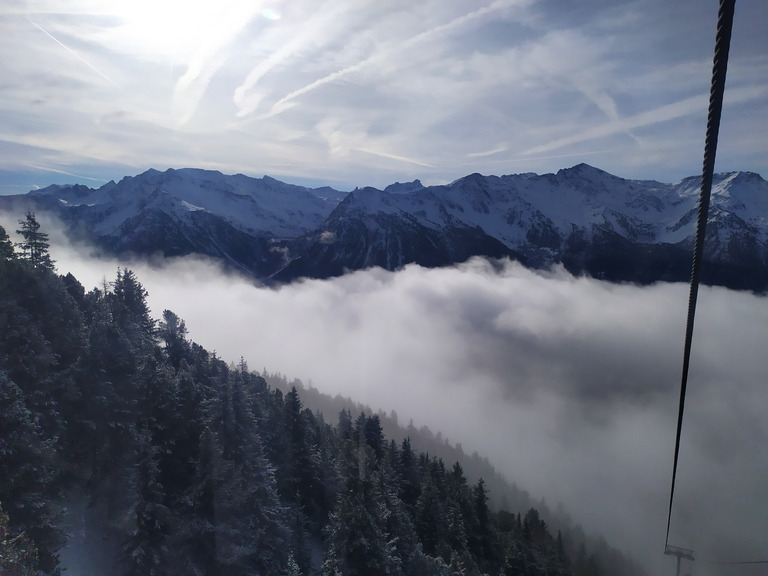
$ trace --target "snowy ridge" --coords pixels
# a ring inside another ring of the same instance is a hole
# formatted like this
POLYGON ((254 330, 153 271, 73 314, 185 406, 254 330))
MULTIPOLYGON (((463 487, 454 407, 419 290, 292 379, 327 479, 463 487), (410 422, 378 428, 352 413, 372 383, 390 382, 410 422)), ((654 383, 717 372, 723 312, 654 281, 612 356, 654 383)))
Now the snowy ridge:
MULTIPOLYGON (((260 179, 199 169, 153 170, 93 189, 82 186, 50 186, 19 197, 41 209, 53 210, 69 225, 71 233, 86 238, 107 251, 178 255, 200 253, 220 258, 256 276, 289 281, 302 276, 326 277, 372 266, 395 269, 412 262, 428 266, 450 265, 476 255, 516 258, 532 268, 562 264, 571 271, 619 281, 650 282, 661 280, 686 281, 689 275, 691 246, 694 238, 701 178, 691 176, 671 185, 651 180, 625 180, 584 163, 550 174, 527 173, 501 176, 468 175, 446 185, 424 187, 420 181, 390 184, 383 190, 364 186, 346 194, 328 187, 313 189, 287 184, 266 176, 260 179)), ((706 282, 761 291, 768 289, 768 182, 753 172, 715 174, 705 248, 706 282)), ((14 198, 0 197, 0 207, 14 198)))
POLYGON ((54 197, 67 206, 87 206, 91 211, 96 234, 109 236, 128 219, 143 211, 159 210, 178 220, 189 222, 188 212, 205 211, 225 220, 240 229, 258 236, 279 237, 295 237, 318 227, 337 203, 333 195, 325 194, 332 199, 328 200, 312 193, 310 189, 283 183, 267 176, 257 179, 242 175, 226 176, 216 171, 196 169, 170 169, 164 172, 150 170, 137 176, 124 178, 118 183, 111 182, 95 190, 79 186, 64 187, 52 186, 35 192, 36 196, 54 197))
MULTIPOLYGON (((365 213, 410 214, 426 227, 437 228, 458 223, 471 227, 478 226, 511 248, 520 248, 530 243, 529 233, 532 229, 547 230, 566 238, 576 227, 588 232, 594 227, 612 231, 628 239, 646 243, 678 243, 690 238, 695 231, 695 219, 690 221, 690 211, 696 211, 700 187, 700 177, 688 178, 676 184, 663 184, 655 181, 625 180, 584 164, 552 174, 523 174, 498 177, 472 174, 447 185, 416 189, 407 193, 390 193, 369 188, 353 191, 345 207, 348 212, 365 213)), ((757 174, 737 172, 717 175, 713 183, 712 210, 715 215, 734 214, 756 228, 758 242, 765 243, 768 238, 768 183, 757 174)))
MULTIPOLYGON (((281 272, 281 278, 334 275, 341 270, 375 266, 396 268, 412 261, 425 265, 444 265, 474 255, 515 257, 532 267, 546 267, 559 262, 575 273, 586 273, 613 280, 647 282, 662 280, 686 281, 690 268, 690 251, 694 237, 701 178, 691 177, 670 185, 651 180, 625 180, 583 163, 555 174, 522 174, 497 177, 472 174, 443 186, 423 187, 420 182, 390 185, 382 191, 372 188, 356 189, 341 203, 321 227, 322 234, 336 239, 334 243, 314 241, 303 252, 301 261, 281 272)), ((711 264, 706 281, 730 286, 761 290, 768 288, 768 183, 755 173, 737 172, 715 176, 705 254, 711 264)))

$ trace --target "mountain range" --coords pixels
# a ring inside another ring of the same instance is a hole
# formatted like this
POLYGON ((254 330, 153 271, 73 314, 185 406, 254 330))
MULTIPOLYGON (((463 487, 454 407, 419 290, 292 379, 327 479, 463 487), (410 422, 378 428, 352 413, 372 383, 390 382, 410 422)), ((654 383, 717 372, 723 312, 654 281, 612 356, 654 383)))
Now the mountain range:
MULTIPOLYGON (((18 196, 0 196, 0 206, 51 212, 63 221, 70 238, 87 241, 106 254, 179 256, 196 253, 216 258, 265 282, 288 282, 302 277, 327 278, 376 265, 393 271, 410 263, 431 267, 451 265, 475 256, 514 258, 530 268, 547 268, 559 263, 571 272, 619 282, 685 281, 689 280, 701 178, 691 176, 671 185, 651 180, 627 180, 582 163, 553 174, 526 173, 496 177, 471 174, 446 185, 424 186, 418 181, 391 184, 383 190, 367 187, 344 192, 327 187, 310 188, 283 183, 267 176, 260 179, 199 169, 153 170, 93 189, 82 185, 53 185, 18 196)), ((762 292, 768 291, 768 182, 751 171, 717 174, 714 179, 701 280, 709 284, 762 292)))

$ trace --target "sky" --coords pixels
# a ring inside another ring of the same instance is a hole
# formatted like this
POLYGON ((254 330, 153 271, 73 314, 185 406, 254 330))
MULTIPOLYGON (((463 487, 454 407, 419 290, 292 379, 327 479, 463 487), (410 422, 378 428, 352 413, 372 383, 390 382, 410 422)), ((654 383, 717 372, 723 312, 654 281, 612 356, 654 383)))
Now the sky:
MULTIPOLYGON (((663 555, 676 423, 688 287, 684 284, 622 285, 575 277, 562 270, 536 273, 511 262, 498 268, 478 259, 456 267, 430 270, 411 265, 396 273, 373 268, 330 280, 308 280, 277 289, 257 288, 250 279, 226 274, 212 261, 188 257, 159 263, 128 262, 149 293, 148 302, 156 319, 167 307, 184 319, 191 338, 231 363, 244 358, 252 370, 278 372, 332 395, 340 394, 388 413, 394 410, 402 424, 425 425, 466 450, 486 457, 509 479, 554 509, 559 505, 591 534, 599 534, 646 566, 650 574, 673 573, 675 559, 663 555)), ((768 476, 768 421, 765 417, 768 375, 768 303, 765 296, 702 286, 699 298, 670 543, 696 551, 695 573, 700 576, 762 574, 763 566, 725 567, 711 562, 766 560, 768 502, 765 481, 768 476)), ((88 290, 114 278, 118 261, 90 259, 87 248, 67 245, 47 220, 59 272, 71 271, 88 290)))
MULTIPOLYGON (((366 0, 4 0, 0 5, 0 194, 21 193, 53 183, 79 183, 95 186, 152 168, 200 167, 314 186, 330 185, 342 190, 421 179, 424 185, 446 183, 468 174, 546 173, 585 162, 622 177, 674 181, 700 173, 717 13, 716 0, 583 0, 393 0, 386 2, 366 0)), ((738 0, 716 170, 746 170, 768 175, 768 5, 763 0, 738 0)))

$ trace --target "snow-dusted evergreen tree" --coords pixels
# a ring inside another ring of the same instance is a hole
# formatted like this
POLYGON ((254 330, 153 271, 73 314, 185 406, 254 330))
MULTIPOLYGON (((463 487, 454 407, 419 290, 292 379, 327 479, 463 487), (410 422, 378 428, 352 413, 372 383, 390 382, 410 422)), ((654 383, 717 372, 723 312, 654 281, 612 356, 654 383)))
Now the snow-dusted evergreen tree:
POLYGON ((383 499, 384 505, 388 512, 385 522, 385 529, 394 545, 394 549, 404 574, 415 574, 419 572, 412 572, 417 557, 421 551, 411 515, 408 508, 399 495, 401 478, 397 471, 398 452, 394 441, 390 444, 389 453, 380 463, 378 472, 379 490, 383 499))
POLYGON ((482 477, 471 490, 472 506, 474 521, 469 541, 469 549, 480 567, 486 569, 497 561, 496 546, 491 520, 491 513, 488 506, 488 492, 482 477))
POLYGON ((445 527, 443 505, 437 479, 428 472, 423 475, 421 483, 421 490, 415 507, 415 524, 418 536, 425 553, 431 555, 436 555, 439 551, 438 547, 442 540, 445 527))
POLYGON ((34 267, 51 271, 54 271, 54 262, 51 258, 49 252, 49 235, 40 230, 40 225, 32 212, 27 212, 25 219, 19 221, 20 228, 16 232, 22 236, 23 240, 17 245, 21 250, 22 259, 34 267))
POLYGON ((293 552, 289 553, 289 554, 285 571, 283 573, 284 576, 303 576, 303 573, 300 568, 294 556, 293 552))
POLYGON ((106 296, 111 305, 111 309, 114 319, 128 339, 133 349, 133 353, 140 358, 155 346, 155 322, 151 317, 147 300, 148 292, 140 282, 133 271, 129 269, 118 269, 111 293, 106 296))
POLYGON ((159 576, 167 574, 167 558, 168 554, 167 539, 170 521, 170 512, 164 504, 164 491, 158 479, 158 448, 153 445, 150 431, 145 428, 139 432, 134 477, 132 483, 134 501, 130 515, 135 525, 123 549, 126 566, 126 576, 159 576))
POLYGON ((452 550, 462 554, 468 551, 468 527, 471 527, 472 515, 472 509, 470 499, 470 491, 461 465, 456 462, 447 477, 447 518, 446 543, 452 550))
POLYGON ((5 228, 0 225, 0 261, 15 258, 15 253, 13 245, 5 228))
POLYGON ((418 462, 418 457, 411 447, 410 438, 406 438, 402 441, 400 450, 398 454, 398 470, 401 476, 399 496, 411 511, 415 509, 417 501, 421 491, 421 486, 418 462))
POLYGON ((283 420, 287 443, 286 457, 282 466, 282 471, 278 476, 279 486, 283 495, 288 498, 298 498, 298 504, 303 507, 314 507, 316 478, 312 458, 312 449, 307 432, 307 425, 303 417, 301 400, 294 386, 284 397, 284 403, 283 420))
POLYGON ((39 549, 39 568, 48 573, 54 570, 58 562, 57 550, 65 542, 65 535, 59 524, 61 516, 60 495, 57 479, 60 471, 52 464, 53 452, 53 442, 42 437, 34 416, 27 407, 21 389, 0 370, 0 501, 8 517, 8 529, 11 534, 17 535, 22 533, 39 549))
POLYGON ((157 335, 164 344, 165 351, 171 363, 175 368, 179 367, 182 358, 189 353, 190 347, 186 339, 186 336, 188 332, 184 321, 171 311, 167 309, 163 311, 163 317, 158 326, 157 331, 157 335))
POLYGON ((24 532, 14 533, 11 529, 8 515, 4 512, 0 502, 0 573, 4 576, 37 576, 37 549, 24 532))
POLYGON ((287 560, 288 531, 284 523, 285 509, 280 502, 275 485, 274 469, 265 455, 256 420, 250 408, 249 397, 243 386, 242 373, 229 372, 219 397, 214 399, 210 408, 209 431, 203 440, 207 445, 201 447, 201 460, 208 460, 201 469, 197 484, 197 497, 201 502, 204 527, 213 536, 215 548, 214 565, 232 573, 277 573, 284 567, 287 560))
POLYGON ((397 555, 396 540, 386 529, 391 512, 387 507, 373 450, 366 444, 346 441, 339 463, 342 486, 337 502, 326 527, 326 556, 322 571, 323 576, 352 576, 362 574, 373 576, 396 575, 401 573, 400 559, 397 555))

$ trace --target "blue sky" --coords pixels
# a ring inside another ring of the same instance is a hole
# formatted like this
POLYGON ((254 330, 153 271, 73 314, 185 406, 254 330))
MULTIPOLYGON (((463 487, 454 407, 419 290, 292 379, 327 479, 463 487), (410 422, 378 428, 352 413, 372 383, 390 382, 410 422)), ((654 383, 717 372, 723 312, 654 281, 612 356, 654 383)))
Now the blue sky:
MULTIPOLYGON (((92 186, 154 168, 200 167, 344 189, 420 178, 425 184, 445 183, 467 174, 543 173, 585 162, 624 177, 674 181, 700 172, 717 10, 716 0, 567 1, 563 0, 391 0, 386 2, 361 0, 217 0, 211 3, 170 0, 5 0, 0 7, 0 193, 17 193, 53 183, 79 182, 92 186)), ((738 0, 716 170, 751 170, 768 176, 768 5, 764 0, 738 0)))

